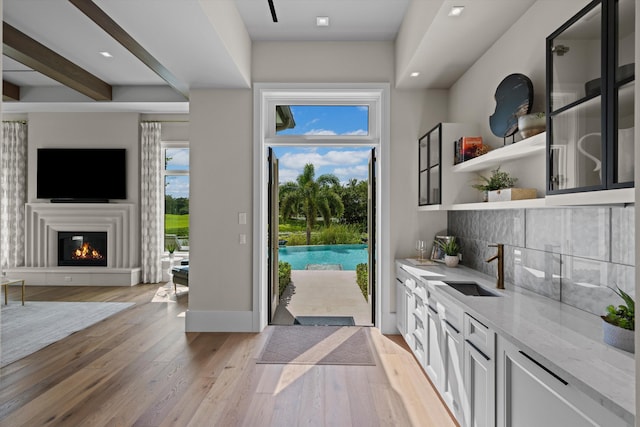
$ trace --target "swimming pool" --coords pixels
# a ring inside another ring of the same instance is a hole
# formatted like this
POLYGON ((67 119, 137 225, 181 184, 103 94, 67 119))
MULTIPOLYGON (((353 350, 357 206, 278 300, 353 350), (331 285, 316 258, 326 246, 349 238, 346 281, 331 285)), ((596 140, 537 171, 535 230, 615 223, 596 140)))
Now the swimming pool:
POLYGON ((363 244, 354 244, 350 245, 324 245, 283 247, 279 248, 279 260, 287 262, 291 265, 293 270, 305 270, 308 264, 338 264, 342 265, 343 270, 355 270, 357 264, 363 263, 367 263, 368 259, 367 245, 363 244))

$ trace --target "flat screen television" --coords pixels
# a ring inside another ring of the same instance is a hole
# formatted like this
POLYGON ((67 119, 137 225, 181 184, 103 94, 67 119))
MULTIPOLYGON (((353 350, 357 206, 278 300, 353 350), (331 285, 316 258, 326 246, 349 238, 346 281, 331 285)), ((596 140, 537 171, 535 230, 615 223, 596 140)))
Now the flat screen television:
POLYGON ((56 202, 105 202, 109 200, 126 199, 127 195, 126 188, 127 184, 126 167, 126 149, 91 149, 59 148, 39 148, 37 152, 37 199, 51 199, 56 202))

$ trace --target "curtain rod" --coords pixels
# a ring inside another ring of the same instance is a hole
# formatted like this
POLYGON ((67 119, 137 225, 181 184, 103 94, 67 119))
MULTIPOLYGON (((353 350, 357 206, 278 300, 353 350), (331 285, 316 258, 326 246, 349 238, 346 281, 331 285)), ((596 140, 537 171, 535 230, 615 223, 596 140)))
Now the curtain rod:
POLYGON ((3 123, 18 123, 27 124, 27 120, 2 120, 3 123))

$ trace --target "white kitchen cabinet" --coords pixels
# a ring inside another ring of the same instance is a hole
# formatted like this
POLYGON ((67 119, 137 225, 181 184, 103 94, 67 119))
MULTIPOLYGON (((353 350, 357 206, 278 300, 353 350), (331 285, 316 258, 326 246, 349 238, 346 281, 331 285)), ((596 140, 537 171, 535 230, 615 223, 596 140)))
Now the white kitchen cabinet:
POLYGON ((497 426, 504 427, 605 426, 609 427, 628 426, 625 422, 583 393, 540 361, 523 351, 507 340, 499 336, 497 348, 498 359, 497 374, 498 389, 497 394, 497 426))
POLYGON ((400 334, 404 337, 406 333, 406 313, 407 309, 406 305, 405 288, 404 282, 400 278, 396 278, 396 325, 398 330, 400 334))
POLYGON ((463 341, 462 318, 462 310, 457 306, 442 301, 437 304, 438 313, 441 321, 442 334, 443 374, 441 387, 440 391, 443 399, 453 414, 461 425, 465 426, 464 410, 464 387, 463 364, 463 341))
POLYGON ((464 368, 464 384, 466 400, 464 410, 464 415, 467 426, 480 427, 490 427, 495 426, 496 401, 495 386, 495 333, 490 329, 472 317, 465 313, 464 318, 464 348, 463 352, 464 368))
POLYGON ((444 373, 442 351, 441 352, 442 334, 441 322, 438 314, 437 303, 431 294, 427 299, 426 316, 426 330, 427 336, 426 340, 424 368, 431 380, 438 389, 442 388, 443 379, 444 373))

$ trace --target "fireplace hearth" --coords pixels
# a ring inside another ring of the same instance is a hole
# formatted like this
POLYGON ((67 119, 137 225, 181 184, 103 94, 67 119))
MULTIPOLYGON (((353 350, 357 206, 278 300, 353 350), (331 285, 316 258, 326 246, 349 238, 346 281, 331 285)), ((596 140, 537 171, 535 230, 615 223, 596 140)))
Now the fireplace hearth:
POLYGON ((58 232, 58 266, 76 266, 80 267, 93 266, 107 266, 107 232, 58 232))

